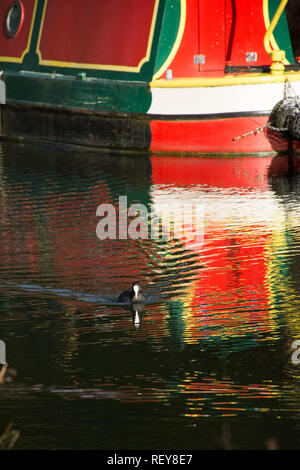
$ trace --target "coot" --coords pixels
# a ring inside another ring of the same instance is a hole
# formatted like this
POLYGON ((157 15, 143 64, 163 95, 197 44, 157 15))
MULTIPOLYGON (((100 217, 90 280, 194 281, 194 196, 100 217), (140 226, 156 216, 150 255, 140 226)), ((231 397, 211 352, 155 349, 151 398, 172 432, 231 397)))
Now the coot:
POLYGON ((120 302, 130 302, 134 303, 139 302, 144 302, 145 298, 142 293, 142 287, 140 283, 138 282, 134 282, 132 286, 131 290, 127 290, 120 294, 118 298, 119 303, 120 302))

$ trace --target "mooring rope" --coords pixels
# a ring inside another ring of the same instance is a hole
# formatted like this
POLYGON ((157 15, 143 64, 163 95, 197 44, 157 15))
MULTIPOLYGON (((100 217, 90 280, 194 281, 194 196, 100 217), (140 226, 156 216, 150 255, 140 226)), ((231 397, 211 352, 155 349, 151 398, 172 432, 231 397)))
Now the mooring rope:
POLYGON ((300 99, 293 88, 289 81, 286 79, 284 87, 283 99, 276 104, 272 110, 270 116, 268 123, 264 126, 255 129, 232 139, 234 142, 250 135, 258 135, 263 130, 270 129, 279 133, 284 137, 293 140, 300 140, 300 99))

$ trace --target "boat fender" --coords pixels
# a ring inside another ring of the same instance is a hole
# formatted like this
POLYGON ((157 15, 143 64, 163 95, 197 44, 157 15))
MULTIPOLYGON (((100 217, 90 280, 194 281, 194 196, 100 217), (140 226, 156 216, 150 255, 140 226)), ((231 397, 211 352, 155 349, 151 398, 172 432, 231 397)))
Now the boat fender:
POLYGON ((300 99, 297 97, 287 97, 276 104, 271 112, 269 120, 268 127, 273 127, 284 137, 292 140, 296 140, 300 141, 300 99))

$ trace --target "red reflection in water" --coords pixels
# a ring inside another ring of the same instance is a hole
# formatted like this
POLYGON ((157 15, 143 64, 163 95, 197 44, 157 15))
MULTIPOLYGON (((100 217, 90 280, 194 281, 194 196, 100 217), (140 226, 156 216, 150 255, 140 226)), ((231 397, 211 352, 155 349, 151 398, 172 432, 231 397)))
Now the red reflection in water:
MULTIPOLYGON (((193 341, 202 336, 223 334, 230 335, 245 334, 246 330, 264 331, 274 327, 270 311, 270 289, 268 277, 270 269, 268 255, 268 248, 271 242, 274 229, 270 224, 266 213, 266 220, 260 219, 259 223, 246 216, 242 223, 234 219, 234 211, 230 212, 230 218, 224 219, 227 197, 234 201, 235 194, 242 195, 244 202, 251 205, 256 193, 262 201, 260 210, 264 212, 264 199, 268 199, 268 208, 272 207, 273 202, 268 183, 269 174, 282 174, 288 170, 288 157, 243 157, 239 158, 185 157, 171 157, 152 156, 152 176, 153 184, 159 187, 158 199, 164 187, 174 193, 185 195, 182 189, 198 191, 201 200, 200 188, 209 194, 210 188, 225 189, 223 199, 224 203, 220 205, 220 212, 209 216, 205 224, 204 246, 199 248, 190 243, 186 243, 186 248, 199 252, 199 257, 207 269, 199 269, 197 279, 192 283, 185 306, 190 313, 185 317, 186 325, 185 336, 188 341, 193 341)), ((236 200, 237 209, 240 200, 236 200)))
POLYGON ((153 184, 174 184, 178 186, 187 186, 197 184, 201 184, 213 187, 231 188, 264 189, 268 189, 267 176, 267 172, 274 157, 236 157, 232 158, 202 157, 178 157, 174 158, 170 157, 153 156, 151 160, 153 173, 152 174, 153 184))

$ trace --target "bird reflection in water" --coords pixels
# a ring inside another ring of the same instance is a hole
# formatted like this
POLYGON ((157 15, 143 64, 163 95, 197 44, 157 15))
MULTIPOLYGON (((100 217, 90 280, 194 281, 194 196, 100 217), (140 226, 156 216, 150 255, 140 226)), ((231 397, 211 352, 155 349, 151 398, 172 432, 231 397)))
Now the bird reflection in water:
POLYGON ((123 307, 126 311, 131 312, 132 317, 132 321, 133 327, 137 329, 141 327, 143 314, 145 310, 145 304, 144 302, 140 302, 138 303, 133 303, 130 305, 123 305, 123 307))
POLYGON ((142 315, 144 311, 145 304, 143 303, 134 303, 136 304, 132 304, 132 310, 133 324, 136 329, 140 327, 141 326, 142 316, 142 315))

